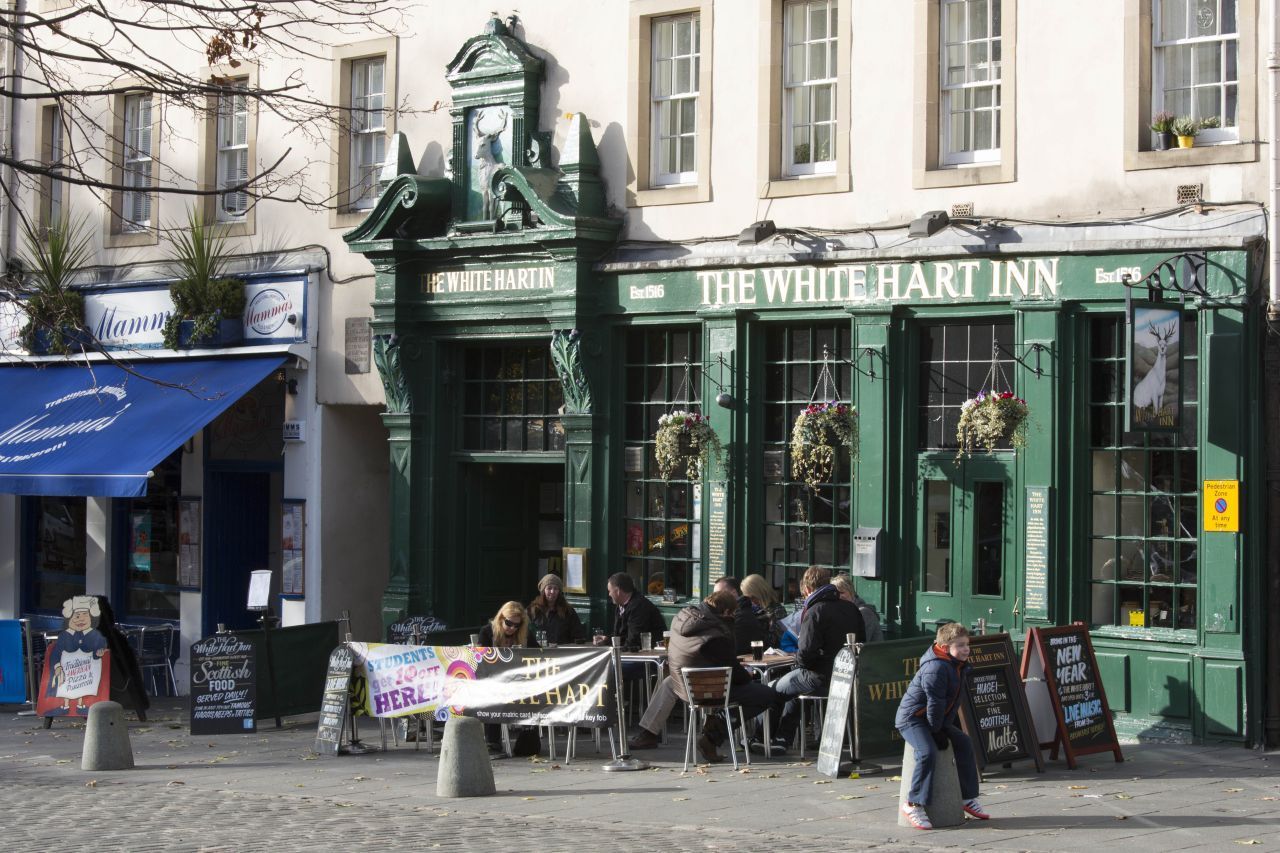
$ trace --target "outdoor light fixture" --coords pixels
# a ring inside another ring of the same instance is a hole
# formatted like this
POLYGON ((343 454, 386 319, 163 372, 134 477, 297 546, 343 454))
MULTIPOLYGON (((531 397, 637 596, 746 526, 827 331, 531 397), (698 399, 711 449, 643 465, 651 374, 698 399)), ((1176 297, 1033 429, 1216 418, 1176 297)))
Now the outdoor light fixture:
POLYGON ((908 236, 914 238, 929 237, 941 230, 949 224, 950 220, 947 211, 936 210, 925 213, 911 222, 908 231, 908 236))
POLYGON ((757 244, 774 235, 777 231, 775 223, 771 220, 764 220, 753 223, 741 231, 736 244, 743 247, 757 244))

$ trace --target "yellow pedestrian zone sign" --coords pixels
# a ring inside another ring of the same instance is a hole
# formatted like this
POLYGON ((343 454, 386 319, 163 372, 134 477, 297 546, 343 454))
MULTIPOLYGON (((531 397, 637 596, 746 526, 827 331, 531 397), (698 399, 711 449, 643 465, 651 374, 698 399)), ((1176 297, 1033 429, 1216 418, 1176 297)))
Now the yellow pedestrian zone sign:
POLYGON ((1205 480, 1203 494, 1204 518, 1204 532, 1239 532, 1239 480, 1205 480))

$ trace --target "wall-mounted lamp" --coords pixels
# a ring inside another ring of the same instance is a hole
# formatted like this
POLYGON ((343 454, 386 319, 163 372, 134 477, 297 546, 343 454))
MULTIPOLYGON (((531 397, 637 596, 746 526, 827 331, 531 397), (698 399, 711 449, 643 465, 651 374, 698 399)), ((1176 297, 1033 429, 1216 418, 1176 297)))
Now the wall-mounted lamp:
POLYGON ((743 247, 757 244, 777 233, 776 224, 771 220, 764 220, 753 223, 741 231, 736 244, 743 247))
POLYGON ((929 237, 941 230, 949 224, 950 220, 948 212, 940 210, 927 212, 911 222, 908 231, 908 236, 914 238, 929 237))

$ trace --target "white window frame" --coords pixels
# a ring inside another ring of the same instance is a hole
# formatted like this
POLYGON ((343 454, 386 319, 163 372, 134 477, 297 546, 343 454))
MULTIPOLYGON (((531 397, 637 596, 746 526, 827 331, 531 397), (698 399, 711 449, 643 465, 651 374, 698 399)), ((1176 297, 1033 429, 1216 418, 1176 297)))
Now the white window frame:
MULTIPOLYGON (((62 165, 66 157, 66 138, 67 128, 61 107, 57 103, 44 106, 42 115, 44 150, 44 165, 51 170, 62 165)), ((42 179, 41 225, 47 229, 63 217, 67 184, 51 174, 42 179)))
POLYGON ((386 156, 387 124, 386 120, 387 74, 387 56, 371 56, 352 60, 349 66, 350 101, 349 106, 349 184, 347 188, 348 209, 354 211, 371 209, 376 203, 378 196, 377 180, 386 156), (374 68, 378 69, 381 82, 375 91, 371 82, 372 76, 369 72, 374 68), (366 144, 373 149, 373 157, 365 157, 366 144))
POLYGON ((944 167, 990 164, 1001 162, 1001 122, 1003 118, 1003 58, 1002 30, 994 24, 995 10, 1001 9, 1001 0, 941 0, 939 19, 939 43, 937 72, 939 76, 939 163, 944 167), (971 115, 981 111, 993 113, 991 136, 997 143, 996 147, 961 149, 952 137, 952 114, 965 111, 971 115), (987 34, 979 38, 969 38, 967 10, 973 3, 985 3, 987 7, 987 34), (948 80, 948 54, 954 48, 965 53, 961 66, 965 80, 954 83, 948 80), (955 100, 984 89, 991 89, 991 105, 980 107, 953 104, 955 100), (949 9, 961 7, 965 31, 962 35, 949 32, 949 9), (986 57, 970 64, 971 51, 983 49, 986 57), (1000 60, 992 57, 997 53, 1001 54, 1000 60))
MULTIPOLYGON (((220 191, 232 186, 243 183, 249 178, 249 136, 250 114, 247 94, 224 94, 218 96, 215 134, 216 186, 220 191)), ((248 208, 248 194, 244 190, 221 192, 216 199, 216 221, 224 223, 244 222, 248 208)), ((248 89, 248 78, 237 78, 225 82, 230 88, 248 89)))
POLYGON ((121 154, 121 183, 128 188, 121 193, 120 221, 122 233, 137 233, 147 231, 150 227, 152 218, 153 154, 154 149, 153 126, 153 96, 149 93, 126 94, 122 101, 123 127, 121 154), (137 216, 142 211, 145 216, 137 216))
MULTIPOLYGON (((1196 102, 1196 90, 1211 88, 1218 89, 1218 105, 1225 106, 1228 88, 1234 88, 1236 93, 1234 124, 1216 129, 1201 130, 1197 137, 1196 145, 1239 142, 1239 127, 1241 107, 1240 93, 1240 9, 1237 0, 1216 0, 1215 23, 1221 20, 1222 7, 1229 5, 1233 11, 1235 26, 1232 33, 1163 40, 1165 2, 1152 3, 1151 61, 1152 92, 1151 96, 1152 114, 1167 110, 1182 115, 1190 115, 1198 121, 1206 116, 1201 115, 1196 102), (1212 45, 1218 46, 1220 78, 1215 82, 1203 83, 1196 80, 1198 62, 1188 62, 1188 68, 1192 78, 1189 85, 1191 108, 1187 110, 1171 110, 1164 104, 1167 93, 1165 52, 1187 47, 1194 50, 1212 45), (1234 51, 1235 77, 1227 78, 1228 58, 1225 51, 1234 51)), ((1186 4, 1188 28, 1195 26, 1196 22, 1190 0, 1183 0, 1186 4)), ((1220 111, 1217 116, 1225 121, 1225 117, 1220 111)))
POLYGON ((656 187, 695 184, 699 180, 699 113, 703 107, 699 99, 701 51, 701 17, 697 11, 652 19, 651 24, 652 43, 650 76, 651 184, 656 187), (683 115, 683 105, 692 102, 693 117, 687 126, 679 119, 680 127, 672 130, 662 116, 670 104, 680 104, 675 114, 683 115), (662 152, 665 142, 675 138, 677 155, 682 160, 677 165, 693 167, 668 170, 662 168, 662 152), (690 26, 689 53, 677 53, 677 28, 683 24, 690 26), (667 26, 671 26, 670 54, 665 56, 661 30, 667 26), (677 87, 677 72, 684 66, 688 85, 680 92, 677 87), (664 64, 672 87, 669 93, 659 91, 663 78, 664 64), (685 164, 680 153, 686 144, 691 150, 692 164, 685 164))
POLYGON ((840 139, 838 110, 839 26, 838 0, 787 0, 783 7, 782 116, 782 174, 787 177, 834 174, 837 164, 837 148, 840 139), (814 143, 815 129, 824 125, 829 132, 828 159, 797 163, 794 158, 797 127, 807 128, 811 150, 814 143), (825 6, 825 34, 814 39, 811 26, 813 11, 825 6), (828 94, 828 114, 825 120, 815 120, 817 101, 824 89, 828 94), (821 76, 813 76, 812 58, 815 50, 821 50, 826 73, 821 76), (798 123, 794 112, 798 97, 804 97, 808 121, 798 123), (803 69, 799 79, 791 79, 794 66, 792 59, 794 51, 801 51, 803 69), (793 10, 803 8, 804 33, 793 32, 793 10))

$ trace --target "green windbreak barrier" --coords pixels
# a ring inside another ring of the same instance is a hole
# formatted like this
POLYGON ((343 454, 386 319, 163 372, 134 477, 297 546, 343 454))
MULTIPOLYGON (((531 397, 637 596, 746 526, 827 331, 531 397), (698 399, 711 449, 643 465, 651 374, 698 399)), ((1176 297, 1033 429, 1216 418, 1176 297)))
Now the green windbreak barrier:
POLYGON ((903 740, 894 726, 894 719, 901 700, 918 666, 919 658, 930 645, 930 637, 918 637, 863 645, 858 655, 856 675, 857 681, 860 758, 902 757, 903 740))
POLYGON ((273 629, 269 631, 274 682, 274 689, 268 671, 266 652, 263 643, 264 632, 260 630, 237 631, 235 635, 253 645, 256 653, 256 698, 255 719, 260 719, 318 712, 321 704, 330 652, 339 645, 339 622, 333 621, 273 629))

